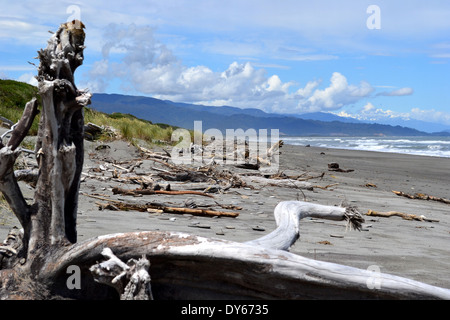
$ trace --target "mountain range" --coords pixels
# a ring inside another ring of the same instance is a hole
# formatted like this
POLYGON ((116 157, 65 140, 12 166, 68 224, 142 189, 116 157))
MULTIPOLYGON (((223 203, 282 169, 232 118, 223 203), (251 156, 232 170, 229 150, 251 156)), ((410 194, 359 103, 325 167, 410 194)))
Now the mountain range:
POLYGON ((148 120, 154 123, 163 123, 188 129, 194 129, 194 121, 202 121, 202 129, 206 130, 211 128, 220 129, 224 134, 226 129, 252 129, 279 129, 281 135, 302 136, 414 136, 441 135, 450 135, 450 131, 444 131, 449 127, 439 127, 435 124, 418 121, 410 124, 417 126, 414 128, 408 127, 408 122, 404 122, 400 125, 373 123, 366 122, 355 119, 340 117, 334 114, 318 112, 300 115, 294 115, 267 113, 259 109, 251 108, 244 109, 228 106, 218 107, 175 102, 140 96, 132 96, 117 94, 107 94, 95 93, 92 98, 91 108, 106 113, 112 113, 116 112, 130 114, 142 119, 148 120), (429 132, 433 125, 441 130, 437 132, 429 132))

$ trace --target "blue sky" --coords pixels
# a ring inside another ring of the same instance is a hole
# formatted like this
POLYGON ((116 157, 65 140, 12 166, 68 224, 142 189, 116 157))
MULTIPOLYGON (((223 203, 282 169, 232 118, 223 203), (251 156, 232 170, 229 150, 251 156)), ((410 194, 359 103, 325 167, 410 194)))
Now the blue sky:
POLYGON ((222 0, 94 1, 0 1, 0 77, 32 82, 37 70, 27 61, 35 62, 36 51, 46 46, 50 31, 56 31, 60 23, 79 17, 85 23, 87 36, 84 65, 76 71, 77 86, 97 92, 143 95, 183 102, 258 108, 265 111, 297 114, 320 111, 366 119, 379 119, 396 117, 417 119, 450 124, 450 1, 358 0, 349 1, 257 0, 222 0))

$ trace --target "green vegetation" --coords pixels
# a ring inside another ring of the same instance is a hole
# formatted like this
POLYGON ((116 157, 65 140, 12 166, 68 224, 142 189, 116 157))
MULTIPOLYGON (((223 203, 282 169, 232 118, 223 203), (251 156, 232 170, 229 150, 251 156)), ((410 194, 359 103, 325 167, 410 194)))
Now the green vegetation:
MULTIPOLYGON (((85 112, 85 123, 93 123, 99 126, 112 127, 119 131, 120 136, 125 140, 132 142, 135 142, 136 139, 143 140, 149 143, 170 143, 172 132, 177 128, 167 125, 153 124, 152 122, 145 120, 139 119, 129 114, 116 113, 106 114, 86 107, 85 112)), ((108 139, 109 137, 107 134, 99 139, 108 139)))
MULTIPOLYGON (((21 82, 10 80, 0 80, 0 115, 5 118, 10 120, 15 123, 21 118, 25 104, 29 101, 34 97, 38 97, 38 89, 31 85, 21 82)), ((30 131, 30 135, 36 135, 38 130, 38 116, 34 121, 30 131)), ((1 119, 0 122, 1 125, 1 119)))
MULTIPOLYGON (((116 113, 108 114, 97 111, 90 108, 85 108, 85 123, 92 123, 99 126, 111 127, 118 131, 119 136, 123 139, 133 143, 137 140, 142 140, 150 144, 155 143, 170 143, 172 132, 177 128, 166 124, 154 124, 150 121, 139 119, 131 114, 116 113)), ((24 83, 11 80, 0 80, 0 116, 10 120, 15 123, 21 118, 24 107, 33 97, 38 96, 38 88, 24 83)), ((38 130, 39 114, 35 120, 31 129, 28 135, 36 135, 38 130)), ((111 135, 104 134, 98 138, 105 140, 112 139, 111 135)))

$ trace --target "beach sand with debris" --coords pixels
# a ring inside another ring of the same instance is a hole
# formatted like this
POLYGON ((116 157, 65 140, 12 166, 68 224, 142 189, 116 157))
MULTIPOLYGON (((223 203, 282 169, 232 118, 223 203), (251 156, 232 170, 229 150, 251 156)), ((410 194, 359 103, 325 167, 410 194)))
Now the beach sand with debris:
MULTIPOLYGON (((450 198, 450 159, 376 152, 356 151, 285 145, 281 148, 280 163, 281 180, 288 183, 281 186, 251 179, 261 175, 257 170, 244 169, 224 165, 224 169, 244 176, 248 186, 230 188, 225 191, 212 193, 207 196, 199 194, 170 195, 162 194, 134 196, 112 193, 114 187, 133 190, 143 185, 131 176, 145 177, 164 187, 167 183, 158 174, 171 171, 169 167, 160 161, 144 157, 137 148, 124 141, 109 142, 85 142, 85 161, 80 193, 78 223, 78 242, 97 236, 114 233, 157 230, 182 232, 207 237, 242 242, 256 239, 274 230, 276 225, 273 213, 275 207, 280 201, 296 200, 332 206, 355 206, 365 219, 362 231, 350 230, 345 221, 340 222, 308 218, 300 221, 300 239, 291 247, 290 252, 314 259, 383 272, 408 278, 444 288, 450 288, 450 204, 435 200, 410 199, 396 194, 391 191, 400 191, 411 195, 421 193, 444 199, 450 198), (237 217, 215 217, 190 214, 166 213, 155 210, 148 212, 116 210, 112 207, 104 207, 110 201, 142 204, 158 202, 175 207, 184 206, 238 213, 237 217), (433 221, 406 220, 398 216, 387 217, 367 216, 369 210, 380 212, 395 211, 418 216, 424 216, 433 221), (310 186, 301 187, 294 185, 293 181, 302 180, 310 186), (331 163, 337 163, 340 170, 329 171, 331 163)), ((3 207, 0 214, 0 238, 4 239, 11 227, 18 226, 17 219, 3 207)), ((31 201, 33 196, 33 189, 21 181, 20 185, 26 198, 31 201)), ((183 184, 179 182, 170 182, 172 190, 183 190, 183 184)), ((155 151, 161 151, 161 147, 155 147, 155 151)))

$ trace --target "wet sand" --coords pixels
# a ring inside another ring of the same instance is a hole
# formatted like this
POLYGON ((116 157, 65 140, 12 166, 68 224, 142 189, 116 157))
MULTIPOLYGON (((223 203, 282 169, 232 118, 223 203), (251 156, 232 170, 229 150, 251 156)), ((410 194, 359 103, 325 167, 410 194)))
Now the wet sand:
MULTIPOLYGON (((112 187, 136 189, 139 185, 85 177, 81 184, 78 224, 78 241, 105 234, 150 230, 178 231, 202 236, 242 242, 258 238, 274 230, 276 226, 272 211, 280 201, 297 200, 327 205, 355 205, 364 216, 368 210, 383 211, 398 211, 410 214, 422 215, 440 222, 409 221, 396 216, 391 218, 365 216, 363 231, 347 230, 346 223, 314 219, 303 219, 300 225, 300 238, 289 251, 309 258, 367 269, 379 268, 381 272, 397 275, 441 287, 450 288, 450 205, 441 202, 411 199, 395 195, 392 190, 408 193, 423 193, 437 197, 450 199, 450 159, 363 151, 356 151, 284 145, 280 159, 280 170, 289 176, 307 175, 324 177, 307 180, 314 186, 312 190, 261 185, 254 188, 233 188, 222 194, 214 194, 214 199, 196 195, 148 195, 140 197, 113 195, 112 187), (189 215, 127 211, 99 210, 98 203, 106 203, 86 195, 97 195, 105 198, 140 203, 156 201, 174 205, 182 205, 189 198, 199 206, 222 204, 242 207, 237 218, 214 218, 189 215), (350 172, 334 172, 328 170, 328 163, 338 163, 340 168, 355 170, 350 172)), ((140 155, 135 148, 124 142, 117 141, 109 144, 109 148, 102 150, 94 150, 100 143, 86 143, 85 173, 104 164, 106 158, 117 162, 140 159, 140 155)), ((18 222, 6 209, 0 211, 0 238, 5 239, 8 230, 18 222)), ((158 163, 150 160, 145 160, 135 172, 142 174, 155 173, 154 168, 168 169, 158 163)), ((24 194, 31 202, 33 191, 27 185, 20 183, 24 194)), ((253 170, 238 169, 231 166, 227 169, 242 173, 258 173, 253 170)), ((110 170, 102 173, 106 179, 112 176, 110 170)))

